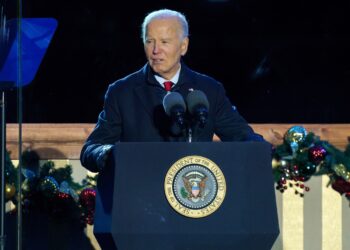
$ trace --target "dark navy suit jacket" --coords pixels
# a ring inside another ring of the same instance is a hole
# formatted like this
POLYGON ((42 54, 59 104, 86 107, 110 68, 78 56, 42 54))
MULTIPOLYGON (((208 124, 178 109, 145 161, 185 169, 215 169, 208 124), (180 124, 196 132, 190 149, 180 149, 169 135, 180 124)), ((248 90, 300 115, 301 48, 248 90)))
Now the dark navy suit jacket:
MULTIPOLYGON (((166 92, 156 80, 148 64, 146 64, 142 69, 119 80, 110 85, 106 93, 105 98, 104 109, 100 114, 96 126, 83 147, 81 154, 81 164, 91 171, 99 171, 98 158, 104 145, 113 145, 118 142, 135 142, 186 141, 186 135, 182 134, 174 134, 171 130, 171 120, 165 113, 162 102, 166 92)), ((172 91, 178 92, 185 98, 191 89, 203 91, 207 96, 209 103, 209 112, 207 122, 203 128, 195 127, 193 131, 193 141, 212 141, 214 133, 223 141, 236 141, 263 140, 261 136, 257 135, 232 105, 226 96, 225 91, 221 83, 210 77, 193 71, 184 64, 182 64, 178 83, 173 87, 172 91)))

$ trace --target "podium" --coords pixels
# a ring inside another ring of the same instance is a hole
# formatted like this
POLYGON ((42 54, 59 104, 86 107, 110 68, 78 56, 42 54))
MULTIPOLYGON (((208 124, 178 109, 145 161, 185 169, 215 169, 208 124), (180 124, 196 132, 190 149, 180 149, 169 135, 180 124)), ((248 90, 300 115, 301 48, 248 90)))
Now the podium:
POLYGON ((269 144, 264 142, 216 142, 188 143, 180 142, 168 143, 156 142, 154 143, 118 143, 115 148, 114 155, 115 162, 111 162, 100 174, 98 180, 96 202, 94 233, 102 249, 135 250, 149 249, 156 250, 160 249, 165 250, 200 250, 265 249, 271 249, 279 233, 279 229, 271 164, 271 148, 269 144), (212 161, 220 168, 225 178, 226 186, 225 196, 222 202, 213 213, 201 218, 193 218, 182 215, 171 206, 167 199, 165 189, 165 178, 170 168, 186 157, 203 157, 212 161))

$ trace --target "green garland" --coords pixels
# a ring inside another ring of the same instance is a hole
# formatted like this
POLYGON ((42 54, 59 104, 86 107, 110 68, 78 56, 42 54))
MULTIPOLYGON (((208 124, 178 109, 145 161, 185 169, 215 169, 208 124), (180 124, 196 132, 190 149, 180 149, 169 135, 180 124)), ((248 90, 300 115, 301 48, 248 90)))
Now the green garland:
MULTIPOLYGON (((80 183, 74 182, 72 175, 72 166, 68 164, 62 168, 55 168, 54 162, 48 161, 40 166, 39 161, 39 157, 35 151, 25 151, 22 155, 22 182, 21 186, 22 192, 22 211, 26 214, 36 213, 45 214, 50 217, 62 220, 75 221, 79 221, 84 226, 87 224, 93 224, 93 218, 96 192, 95 191, 97 176, 93 177, 88 176, 80 183)), ((15 205, 18 203, 16 192, 18 190, 17 175, 17 170, 12 163, 8 151, 6 155, 5 176, 5 186, 6 202, 12 201, 15 205)))
POLYGON ((305 192, 310 190, 304 183, 314 176, 326 175, 329 176, 329 183, 335 191, 339 192, 341 195, 345 194, 345 197, 350 201, 350 144, 346 147, 345 151, 341 151, 327 141, 322 140, 312 132, 308 133, 304 127, 300 126, 293 126, 285 132, 283 143, 274 148, 272 166, 277 189, 283 193, 289 187, 294 187, 295 193, 303 197, 305 192))

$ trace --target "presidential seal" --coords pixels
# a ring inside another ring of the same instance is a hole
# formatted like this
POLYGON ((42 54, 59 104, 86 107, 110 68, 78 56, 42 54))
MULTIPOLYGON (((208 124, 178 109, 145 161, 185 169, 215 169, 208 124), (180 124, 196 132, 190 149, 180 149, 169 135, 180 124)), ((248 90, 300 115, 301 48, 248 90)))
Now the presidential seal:
POLYGON ((171 166, 166 175, 164 185, 166 197, 169 203, 176 211, 182 215, 193 218, 199 218, 207 216, 216 211, 221 205, 224 199, 226 191, 226 183, 225 178, 221 170, 214 162, 207 158, 199 156, 188 156, 178 160, 171 166))

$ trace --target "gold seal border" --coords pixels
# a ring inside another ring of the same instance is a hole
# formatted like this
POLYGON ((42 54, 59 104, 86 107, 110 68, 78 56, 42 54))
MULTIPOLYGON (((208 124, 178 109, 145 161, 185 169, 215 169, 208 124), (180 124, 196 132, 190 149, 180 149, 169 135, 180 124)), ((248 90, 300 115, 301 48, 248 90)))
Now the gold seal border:
POLYGON ((200 218, 205 217, 213 213, 220 207, 224 200, 226 192, 226 181, 224 176, 220 168, 214 162, 207 158, 201 156, 193 155, 184 157, 175 162, 170 168, 165 176, 164 187, 165 194, 168 201, 172 208, 179 213, 184 216, 192 218, 200 218), (195 165, 201 165, 207 168, 212 172, 216 179, 217 183, 217 194, 213 201, 205 207, 200 209, 191 209, 184 206, 178 202, 173 191, 173 186, 174 178, 178 172, 187 166, 192 164, 195 165))

